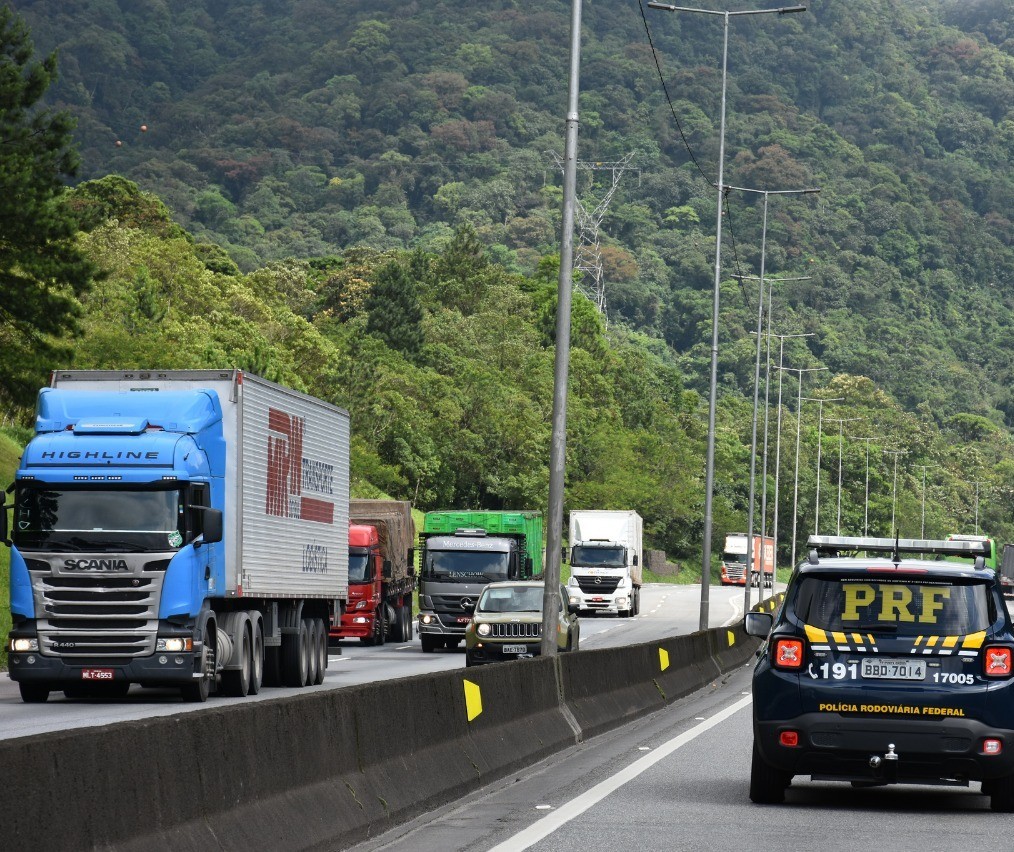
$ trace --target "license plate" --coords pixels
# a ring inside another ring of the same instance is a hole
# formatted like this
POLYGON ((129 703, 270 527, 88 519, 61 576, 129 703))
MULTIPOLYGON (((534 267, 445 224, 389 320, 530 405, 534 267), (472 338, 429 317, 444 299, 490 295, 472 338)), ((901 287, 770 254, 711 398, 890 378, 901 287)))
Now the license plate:
POLYGON ((506 654, 525 654, 528 650, 527 646, 522 644, 523 645, 504 645, 502 651, 506 654))
POLYGON ((100 680, 114 680, 114 669, 83 669, 81 673, 82 680, 89 680, 93 681, 100 680))
POLYGON ((456 623, 461 624, 467 624, 471 621, 471 617, 456 617, 456 623))
POLYGON ((926 662, 921 660, 899 659, 877 659, 866 658, 862 659, 861 674, 863 678, 908 680, 924 680, 926 675, 926 662))

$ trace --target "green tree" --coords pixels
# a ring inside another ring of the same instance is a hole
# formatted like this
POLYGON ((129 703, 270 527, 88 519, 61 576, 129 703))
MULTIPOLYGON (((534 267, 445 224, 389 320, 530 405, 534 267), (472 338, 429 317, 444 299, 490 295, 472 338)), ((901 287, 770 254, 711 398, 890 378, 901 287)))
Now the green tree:
POLYGON ((67 113, 41 108, 38 104, 56 76, 56 54, 37 61, 26 23, 6 6, 0 9, 0 188, 0 325, 0 399, 8 403, 24 403, 30 400, 46 371, 68 356, 64 336, 76 332, 80 306, 77 298, 88 289, 96 271, 76 246, 77 221, 67 205, 63 178, 74 176, 79 160, 72 146, 73 119, 67 113))
POLYGON ((367 332, 384 341, 390 348, 401 352, 410 358, 418 354, 423 342, 422 313, 416 285, 405 269, 394 260, 380 268, 365 302, 365 307, 368 312, 367 332))

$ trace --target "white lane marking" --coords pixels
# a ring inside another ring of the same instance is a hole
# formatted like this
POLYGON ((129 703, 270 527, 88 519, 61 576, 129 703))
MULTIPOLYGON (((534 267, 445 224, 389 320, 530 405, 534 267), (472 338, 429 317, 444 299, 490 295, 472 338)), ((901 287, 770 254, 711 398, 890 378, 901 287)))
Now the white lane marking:
POLYGON ((329 655, 328 658, 330 662, 350 662, 351 658, 341 655, 329 655))
POLYGON ((729 599, 729 603, 733 610, 733 615, 720 626, 726 626, 726 627, 740 619, 742 612, 742 607, 739 603, 735 594, 729 599))
POLYGON ((522 852, 545 838, 681 747, 722 722, 750 704, 752 697, 746 696, 718 713, 706 721, 664 743, 653 752, 638 759, 624 769, 596 785, 584 793, 557 808, 553 813, 542 818, 509 839, 489 850, 489 852, 522 852))
POLYGON ((414 647, 414 645, 401 645, 403 646, 398 646, 394 649, 397 650, 401 650, 410 649, 414 647))

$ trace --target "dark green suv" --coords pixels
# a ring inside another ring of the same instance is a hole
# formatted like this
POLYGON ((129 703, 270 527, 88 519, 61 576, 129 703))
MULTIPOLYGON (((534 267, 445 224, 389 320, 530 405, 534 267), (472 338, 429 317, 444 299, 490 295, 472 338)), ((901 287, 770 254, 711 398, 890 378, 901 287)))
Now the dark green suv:
POLYGON ((985 544, 969 541, 934 541, 811 536, 809 557, 795 569, 778 616, 756 612, 746 616, 746 632, 765 638, 753 676, 754 740, 749 797, 759 803, 781 803, 794 776, 851 782, 858 787, 896 783, 967 785, 978 780, 994 811, 1014 812, 1014 634, 996 573, 985 565, 985 544))

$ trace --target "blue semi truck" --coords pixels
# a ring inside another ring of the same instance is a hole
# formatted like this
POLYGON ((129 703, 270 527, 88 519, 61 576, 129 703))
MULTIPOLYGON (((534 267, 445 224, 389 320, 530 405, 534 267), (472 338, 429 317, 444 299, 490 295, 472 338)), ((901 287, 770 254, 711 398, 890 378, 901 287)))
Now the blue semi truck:
POLYGON ((125 695, 131 684, 178 687, 186 700, 205 701, 213 688, 232 696, 258 692, 262 685, 303 686, 324 681, 329 629, 340 622, 348 591, 349 414, 339 408, 239 370, 150 372, 60 371, 39 394, 34 437, 25 449, 12 488, 14 501, 0 509, 0 536, 11 548, 11 631, 8 639, 9 671, 25 702, 45 702, 53 690, 63 690, 68 697, 125 695))

